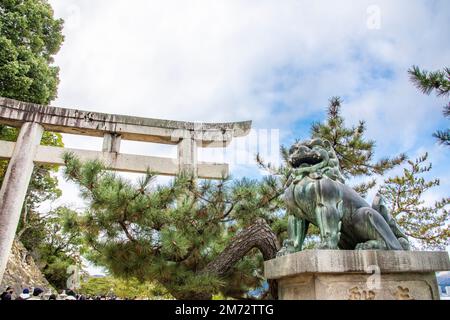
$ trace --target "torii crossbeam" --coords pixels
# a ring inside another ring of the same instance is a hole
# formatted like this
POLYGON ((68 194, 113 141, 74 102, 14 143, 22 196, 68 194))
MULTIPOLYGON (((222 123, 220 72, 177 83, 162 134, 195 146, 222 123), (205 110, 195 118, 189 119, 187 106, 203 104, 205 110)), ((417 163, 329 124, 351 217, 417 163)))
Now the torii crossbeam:
POLYGON ((148 169, 156 174, 174 176, 182 170, 188 170, 199 178, 220 179, 228 175, 228 165, 224 164, 201 162, 197 161, 197 147, 226 147, 234 137, 241 137, 247 135, 251 128, 251 121, 224 123, 199 123, 153 119, 93 112, 39 105, 0 97, 0 124, 21 128, 17 142, 0 141, 0 159, 10 159, 0 192, 0 283, 4 273, 30 179, 34 164, 47 164, 64 165, 63 156, 64 152, 72 152, 82 160, 98 159, 104 162, 110 170, 128 172, 146 173, 148 169), (94 151, 45 146, 39 145, 44 131, 103 137, 103 147, 101 151, 94 151), (120 153, 120 140, 131 140, 173 145, 178 145, 178 158, 167 158, 126 154, 120 153))

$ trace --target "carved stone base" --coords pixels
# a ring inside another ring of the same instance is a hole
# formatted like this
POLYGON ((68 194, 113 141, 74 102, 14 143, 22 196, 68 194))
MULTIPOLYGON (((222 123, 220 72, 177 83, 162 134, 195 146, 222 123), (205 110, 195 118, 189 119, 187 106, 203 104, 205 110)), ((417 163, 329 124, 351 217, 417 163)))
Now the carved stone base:
POLYGON ((265 262, 265 275, 267 279, 277 279, 279 287, 279 299, 284 300, 409 300, 413 299, 422 300, 439 300, 439 294, 435 272, 450 270, 450 262, 447 252, 384 251, 360 250, 353 251, 335 250, 307 250, 265 262))

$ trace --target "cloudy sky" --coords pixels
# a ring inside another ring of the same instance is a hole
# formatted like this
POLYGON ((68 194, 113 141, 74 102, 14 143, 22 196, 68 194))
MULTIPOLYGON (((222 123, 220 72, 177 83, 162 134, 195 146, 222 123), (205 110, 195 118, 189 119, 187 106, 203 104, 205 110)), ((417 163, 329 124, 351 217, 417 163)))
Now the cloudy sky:
MULTIPOLYGON (((163 1, 135 0, 51 0, 56 16, 65 19, 65 41, 54 62, 61 67, 59 97, 53 104, 57 106, 157 118, 205 122, 251 120, 258 134, 278 134, 281 144, 288 144, 297 138, 307 138, 311 121, 323 121, 328 100, 332 96, 341 96, 344 100, 343 113, 349 125, 361 120, 367 121, 368 137, 377 140, 376 158, 405 152, 412 158, 427 150, 434 165, 433 175, 441 177, 441 186, 426 197, 429 202, 450 193, 450 174, 448 163, 450 149, 437 145, 431 135, 435 129, 449 127, 441 112, 445 100, 423 95, 409 82, 407 71, 414 64, 433 71, 449 65, 450 57, 450 42, 447 37, 450 26, 450 1, 379 1, 221 0, 163 1)), ((121 151, 159 155, 175 155, 174 148, 125 142, 121 151)), ((94 149, 101 149, 101 139, 65 136, 66 146, 94 149)), ((259 174, 254 164, 232 164, 232 175, 237 176, 259 174)), ((64 182, 65 194, 61 202, 75 201, 76 188, 64 182)), ((202 157, 207 160, 216 157, 206 153, 202 157)))

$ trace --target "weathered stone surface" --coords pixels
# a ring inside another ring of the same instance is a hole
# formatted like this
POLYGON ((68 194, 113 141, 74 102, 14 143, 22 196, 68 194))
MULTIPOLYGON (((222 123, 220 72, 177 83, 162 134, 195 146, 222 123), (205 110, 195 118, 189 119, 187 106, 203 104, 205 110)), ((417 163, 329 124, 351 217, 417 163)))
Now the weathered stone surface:
MULTIPOLYGON (((122 153, 65 148, 41 145, 38 148, 33 162, 38 164, 65 165, 63 155, 65 152, 72 153, 78 157, 81 161, 98 160, 103 162, 109 168, 116 171, 139 173, 145 173, 149 170, 160 175, 175 176, 181 168, 185 169, 189 166, 181 166, 183 158, 171 158, 129 154, 122 153)), ((196 171, 198 178, 215 179, 220 179, 228 176, 229 168, 228 164, 224 164, 208 162, 198 161, 196 171)), ((7 159, 12 156, 15 146, 15 142, 3 141, 0 140, 0 159, 7 159)))
POLYGON ((450 270, 450 262, 447 252, 384 251, 360 250, 353 251, 337 250, 307 250, 265 262, 265 278, 270 279, 278 279, 280 299, 310 300, 343 299, 362 300, 439 299, 439 296, 435 272, 450 270))
POLYGON ((373 266, 377 266, 382 273, 426 272, 445 271, 450 270, 450 262, 447 252, 405 251, 363 250, 306 250, 265 262, 265 277, 272 279, 276 279, 300 273, 337 273, 364 272, 373 266))
POLYGON ((4 290, 8 285, 14 288, 16 294, 20 294, 24 288, 31 287, 39 287, 47 291, 51 289, 50 285, 36 265, 33 259, 21 243, 17 241, 14 241, 5 272, 1 284, 1 290, 4 290))
POLYGON ((378 285, 375 285, 373 275, 352 274, 304 274, 293 277, 285 278, 278 281, 279 295, 279 299, 284 300, 438 300, 439 296, 435 274, 433 273, 413 273, 403 274, 381 274, 378 280, 378 285))
POLYGON ((0 97, 0 121, 13 126, 19 126, 25 122, 38 122, 48 131, 97 136, 101 137, 106 133, 113 133, 120 134, 122 139, 170 144, 176 144, 183 138, 193 138, 198 141, 200 147, 225 147, 235 137, 247 135, 251 127, 251 121, 223 123, 200 123, 155 119, 94 112, 41 105, 0 97))
POLYGON ((27 122, 23 124, 21 129, 12 155, 0 190, 0 280, 2 279, 3 273, 7 264, 7 260, 15 235, 27 189, 32 175, 34 165, 33 160, 35 156, 44 131, 43 127, 36 123, 27 122))

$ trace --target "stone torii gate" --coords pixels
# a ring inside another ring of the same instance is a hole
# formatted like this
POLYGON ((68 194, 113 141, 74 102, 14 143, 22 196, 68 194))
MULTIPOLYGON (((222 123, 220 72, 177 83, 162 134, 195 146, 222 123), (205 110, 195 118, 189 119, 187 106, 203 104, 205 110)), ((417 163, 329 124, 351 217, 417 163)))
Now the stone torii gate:
POLYGON ((161 175, 173 176, 183 170, 188 170, 199 178, 220 179, 228 175, 228 165, 197 161, 197 147, 226 147, 233 138, 247 135, 251 128, 251 121, 226 123, 198 123, 164 120, 100 113, 33 104, 0 97, 0 124, 21 128, 16 142, 0 141, 0 159, 10 159, 0 192, 0 282, 2 280, 19 220, 24 200, 33 169, 34 164, 43 164, 64 165, 63 156, 64 152, 72 152, 83 161, 97 159, 103 161, 110 170, 126 172, 144 173, 148 170, 161 175), (39 145, 44 131, 90 136, 103 137, 103 151, 92 151, 39 145), (120 153, 120 140, 129 140, 174 145, 178 146, 178 155, 176 159, 120 153))

